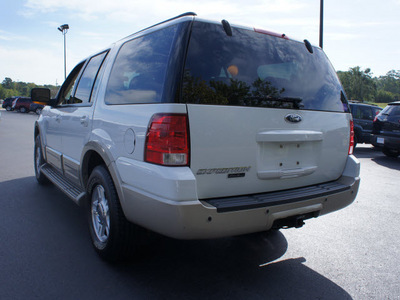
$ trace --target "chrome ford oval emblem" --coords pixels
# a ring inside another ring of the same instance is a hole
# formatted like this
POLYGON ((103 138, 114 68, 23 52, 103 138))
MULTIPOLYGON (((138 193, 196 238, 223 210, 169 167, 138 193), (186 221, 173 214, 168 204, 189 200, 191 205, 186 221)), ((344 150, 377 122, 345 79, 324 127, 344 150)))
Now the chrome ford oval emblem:
POLYGON ((300 115, 296 114, 289 114, 285 116, 285 120, 292 123, 297 123, 301 121, 302 121, 302 117, 300 115))

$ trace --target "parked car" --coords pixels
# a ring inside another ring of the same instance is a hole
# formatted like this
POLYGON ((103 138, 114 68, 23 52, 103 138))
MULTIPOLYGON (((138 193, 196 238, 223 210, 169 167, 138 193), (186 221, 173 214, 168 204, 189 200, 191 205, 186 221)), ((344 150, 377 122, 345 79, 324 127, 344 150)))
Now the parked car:
POLYGON ((15 101, 15 97, 12 97, 4 99, 2 106, 2 108, 4 108, 8 111, 12 111, 13 109, 12 107, 13 103, 14 99, 15 101))
POLYGON ((381 147, 383 152, 386 156, 393 157, 398 157, 400 154, 400 101, 396 101, 388 104, 380 113, 375 119, 373 125, 373 136, 371 141, 374 146, 381 147))
POLYGON ((30 111, 34 112, 38 115, 40 115, 41 112, 44 106, 44 105, 32 102, 30 105, 29 110, 30 111))
POLYGON ((187 13, 138 32, 83 60, 74 68, 61 87, 55 100, 51 100, 49 89, 32 89, 32 100, 47 103, 35 125, 35 172, 37 181, 42 184, 51 181, 77 203, 86 207, 90 234, 94 248, 105 259, 114 260, 140 246, 144 228, 173 238, 188 239, 215 238, 292 227, 301 227, 305 220, 341 209, 354 201, 359 187, 359 162, 352 154, 354 145, 351 116, 343 89, 323 50, 308 43, 292 40, 286 36, 259 29, 231 26, 227 21, 215 22, 197 18, 194 13, 187 13))
POLYGON ((16 110, 22 113, 29 113, 30 111, 30 106, 32 103, 32 102, 31 98, 23 97, 18 97, 13 101, 13 105, 12 106, 13 110, 16 110))
POLYGON ((373 125, 373 121, 375 117, 379 114, 382 109, 379 106, 366 104, 358 102, 354 102, 350 101, 349 105, 350 105, 351 112, 353 117, 355 138, 355 147, 357 143, 371 143, 371 136, 373 125))

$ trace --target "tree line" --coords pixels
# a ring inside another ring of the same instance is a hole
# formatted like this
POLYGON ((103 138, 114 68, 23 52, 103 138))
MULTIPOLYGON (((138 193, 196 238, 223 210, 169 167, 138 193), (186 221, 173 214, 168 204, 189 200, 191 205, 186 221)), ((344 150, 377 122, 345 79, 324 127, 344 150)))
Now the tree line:
POLYGON ((59 87, 52 85, 37 85, 33 83, 20 82, 20 81, 16 82, 11 79, 12 78, 6 77, 2 82, 0 85, 0 99, 4 99, 12 97, 20 96, 25 97, 30 97, 31 89, 39 87, 46 88, 50 89, 51 93, 52 98, 53 97, 57 94, 59 87))
POLYGON ((338 71, 337 74, 341 81, 348 98, 351 100, 359 100, 365 102, 387 103, 400 100, 400 70, 390 70, 385 76, 373 77, 370 67, 363 70, 358 66, 349 69, 348 71, 338 71))
MULTIPOLYGON (((390 70, 385 76, 373 77, 370 67, 363 70, 358 66, 357 66, 345 71, 337 71, 338 76, 341 81, 348 98, 351 100, 359 100, 365 102, 369 102, 386 103, 400 100, 400 70, 390 70)), ((44 85, 40 86, 33 83, 17 82, 14 81, 10 78, 6 77, 0 85, 0 99, 16 96, 24 96, 29 97, 32 88, 41 87, 50 88, 52 98, 57 94, 59 87, 52 85, 44 85)))

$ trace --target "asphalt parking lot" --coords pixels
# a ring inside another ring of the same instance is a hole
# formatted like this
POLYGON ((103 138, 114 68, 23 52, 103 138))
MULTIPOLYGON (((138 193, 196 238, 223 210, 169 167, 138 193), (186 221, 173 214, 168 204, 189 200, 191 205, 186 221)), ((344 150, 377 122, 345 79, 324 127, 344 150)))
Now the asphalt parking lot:
POLYGON ((380 152, 367 145, 361 145, 356 148, 355 154, 361 162, 361 187, 355 202, 347 208, 332 214, 306 221, 306 225, 300 229, 290 229, 246 236, 204 241, 179 241, 160 237, 143 259, 123 264, 110 265, 99 259, 91 247, 83 211, 53 186, 42 187, 35 182, 33 167, 33 125, 38 116, 34 114, 23 114, 1 110, 0 131, 0 299, 240 299, 400 299, 400 159, 387 158, 380 152))

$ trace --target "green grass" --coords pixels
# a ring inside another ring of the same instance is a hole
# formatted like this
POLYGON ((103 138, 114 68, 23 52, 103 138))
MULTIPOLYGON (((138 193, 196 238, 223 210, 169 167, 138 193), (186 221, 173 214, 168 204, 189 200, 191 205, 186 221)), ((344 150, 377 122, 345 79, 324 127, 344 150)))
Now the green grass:
POLYGON ((381 107, 381 108, 385 108, 387 105, 387 103, 381 103, 367 102, 362 102, 365 104, 375 105, 381 107))
POLYGON ((387 105, 387 103, 369 103, 375 105, 376 105, 382 108, 385 108, 387 105))

